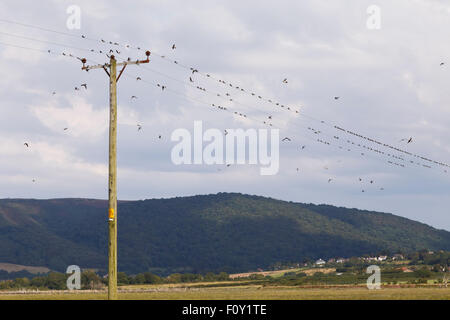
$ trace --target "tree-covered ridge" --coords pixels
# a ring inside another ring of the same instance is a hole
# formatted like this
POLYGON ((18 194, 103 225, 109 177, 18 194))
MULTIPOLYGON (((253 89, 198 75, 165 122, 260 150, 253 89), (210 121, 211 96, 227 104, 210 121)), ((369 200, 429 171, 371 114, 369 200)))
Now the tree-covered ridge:
MULTIPOLYGON (((359 256, 387 250, 391 251, 450 250, 450 233, 410 220, 389 214, 326 206, 288 202, 263 197, 229 193, 136 201, 120 201, 118 207, 118 258, 119 270, 134 273, 150 271, 160 274, 178 272, 237 272, 264 268, 276 262, 301 261, 306 258, 310 259, 359 256)), ((107 269, 107 202, 102 200, 75 199, 34 200, 5 199, 0 201, 0 261, 20 264, 45 266, 63 272, 68 265, 75 264, 85 267, 107 269)))

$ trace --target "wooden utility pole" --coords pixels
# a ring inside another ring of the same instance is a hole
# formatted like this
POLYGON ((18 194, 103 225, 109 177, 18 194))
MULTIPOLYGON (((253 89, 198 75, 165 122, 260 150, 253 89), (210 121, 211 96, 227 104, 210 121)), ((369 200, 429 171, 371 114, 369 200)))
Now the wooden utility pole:
POLYGON ((110 80, 110 101, 109 146, 109 165, 108 198, 108 226, 109 230, 108 253, 109 260, 108 265, 108 300, 115 300, 118 298, 117 293, 117 180, 117 94, 117 83, 124 70, 128 64, 132 64, 149 63, 150 52, 146 52, 147 60, 127 61, 118 64, 112 54, 109 64, 90 66, 85 65, 87 59, 82 59, 83 66, 82 69, 88 71, 91 69, 103 68, 108 75, 110 80), (123 67, 118 76, 116 70, 118 65, 123 67))

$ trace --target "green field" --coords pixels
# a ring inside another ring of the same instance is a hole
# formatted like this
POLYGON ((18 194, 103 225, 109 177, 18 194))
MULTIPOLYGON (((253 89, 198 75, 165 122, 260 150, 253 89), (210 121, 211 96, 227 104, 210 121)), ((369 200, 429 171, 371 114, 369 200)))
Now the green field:
MULTIPOLYGON (((307 300, 314 299, 337 300, 348 300, 386 299, 393 300, 418 299, 422 300, 431 299, 437 299, 450 300, 450 288, 429 287, 423 288, 383 288, 379 290, 370 290, 360 287, 306 288, 245 286, 233 287, 198 288, 188 287, 179 288, 159 287, 148 288, 145 290, 155 290, 144 292, 130 292, 130 285, 126 291, 119 292, 119 299, 160 300, 199 299, 210 300, 220 299, 227 300, 240 299, 247 300, 307 300)), ((90 299, 99 300, 108 298, 106 293, 85 293, 87 292, 71 293, 63 292, 50 294, 42 293, 38 294, 34 293, 8 294, 4 292, 0 292, 0 300, 14 300, 18 299, 22 300, 81 300, 90 299)), ((141 290, 145 288, 136 288, 136 290, 141 290)))

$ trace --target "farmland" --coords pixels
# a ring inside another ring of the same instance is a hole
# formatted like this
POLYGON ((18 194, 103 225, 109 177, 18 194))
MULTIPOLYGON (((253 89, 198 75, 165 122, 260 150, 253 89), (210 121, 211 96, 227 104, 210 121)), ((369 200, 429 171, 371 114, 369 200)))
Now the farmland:
MULTIPOLYGON (((407 300, 411 299, 428 300, 450 300, 450 288, 436 286, 418 287, 384 287, 378 290, 369 290, 363 286, 328 286, 304 288, 296 287, 265 287, 257 285, 247 285, 231 287, 227 286, 211 287, 194 287, 199 284, 185 284, 181 286, 158 286, 150 285, 146 287, 140 286, 128 286, 119 290, 119 299, 159 300, 314 300, 393 300, 407 300)), ((107 299, 106 291, 90 292, 82 291, 75 293, 64 291, 53 292, 29 293, 5 292, 0 292, 0 300, 100 300, 107 299)))

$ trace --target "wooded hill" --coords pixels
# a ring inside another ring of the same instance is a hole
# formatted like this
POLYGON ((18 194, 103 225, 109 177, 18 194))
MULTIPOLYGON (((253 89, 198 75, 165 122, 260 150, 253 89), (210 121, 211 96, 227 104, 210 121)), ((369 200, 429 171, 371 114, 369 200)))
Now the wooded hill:
MULTIPOLYGON (((321 258, 358 256, 378 253, 382 251, 399 252, 417 251, 422 249, 439 250, 450 250, 450 232, 436 229, 424 224, 390 214, 327 206, 287 202, 269 198, 231 193, 218 194, 137 201, 120 201, 118 207, 118 270, 133 273, 149 271, 159 274, 178 272, 239 272, 264 268, 277 262, 290 262, 321 258)), ((0 262, 4 262, 32 266, 44 266, 57 271, 65 271, 68 265, 76 264, 83 268, 107 269, 107 201, 84 199, 60 199, 44 200, 2 199, 0 203, 0 262)))

